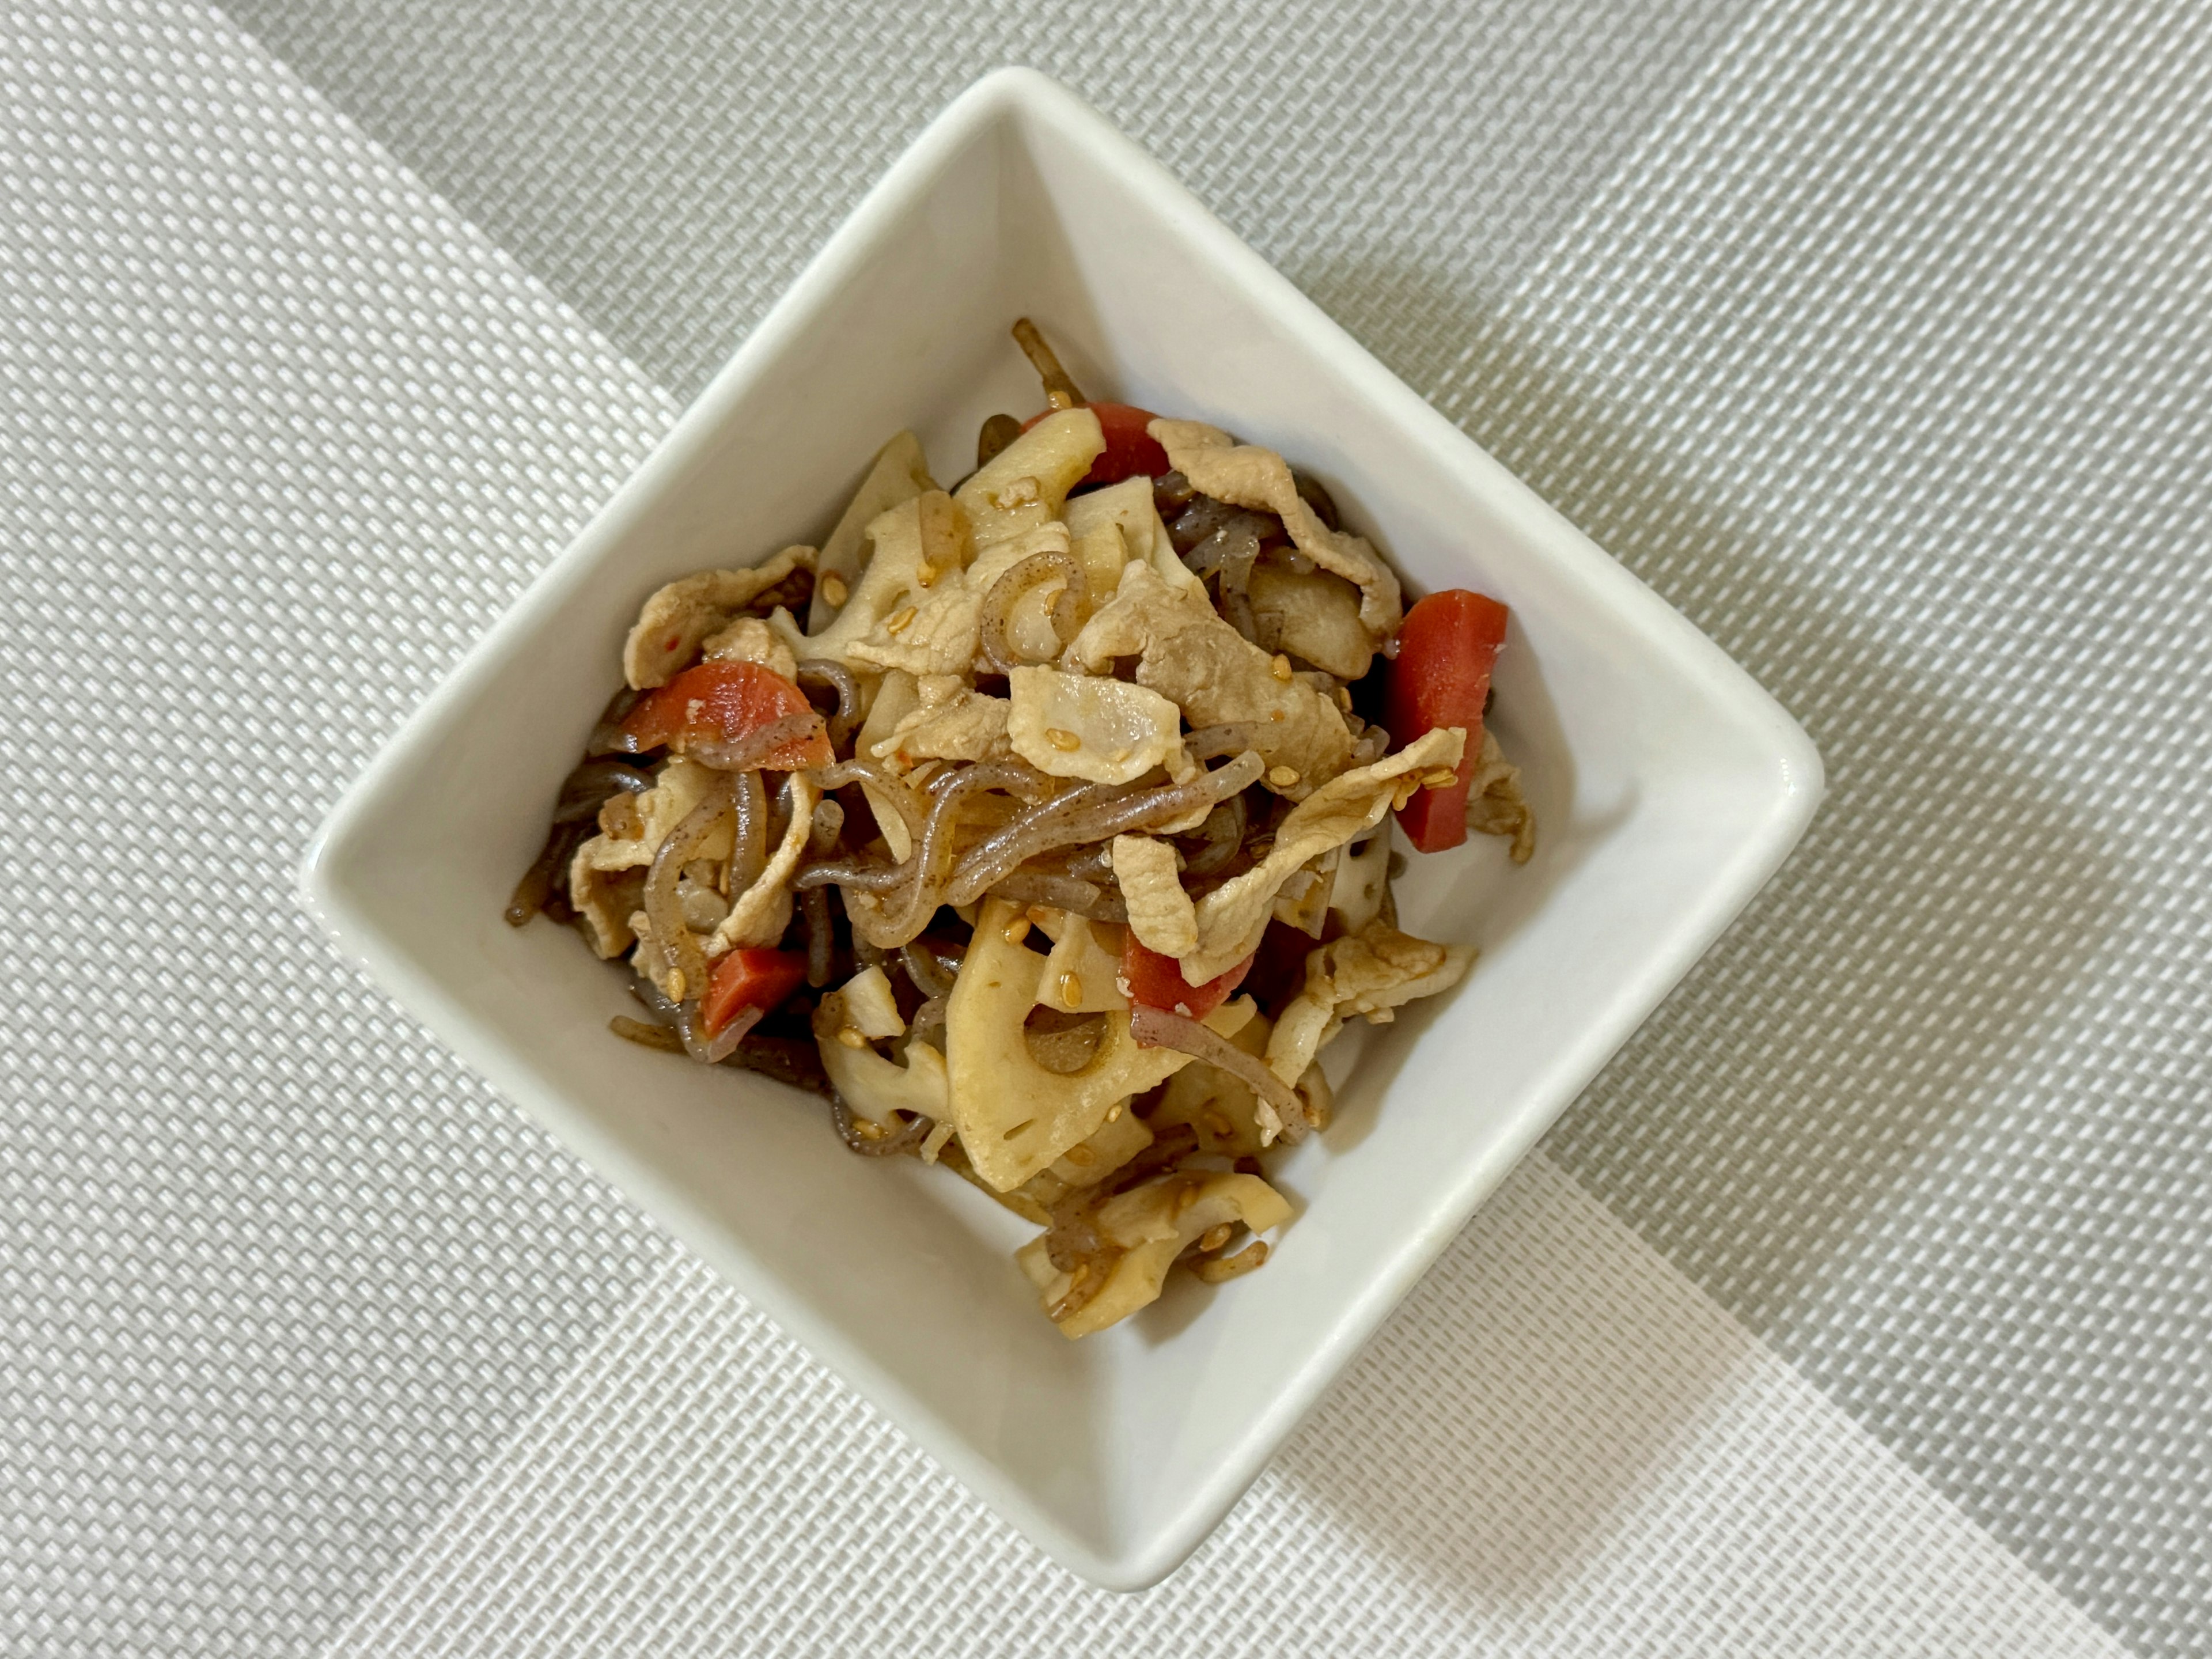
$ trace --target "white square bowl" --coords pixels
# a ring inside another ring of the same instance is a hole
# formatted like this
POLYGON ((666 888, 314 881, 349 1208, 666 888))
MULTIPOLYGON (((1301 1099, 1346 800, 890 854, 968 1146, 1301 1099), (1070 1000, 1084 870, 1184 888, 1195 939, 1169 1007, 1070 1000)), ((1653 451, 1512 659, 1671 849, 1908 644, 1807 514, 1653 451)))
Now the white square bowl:
POLYGON ((1776 868, 1807 823, 1822 783, 1808 738, 1744 672, 1376 362, 1142 152, 1051 81, 1006 70, 963 94, 890 171, 647 463, 392 742, 332 813, 302 873, 307 900, 343 946, 457 1050, 692 1247, 1050 1555, 1102 1585, 1142 1588, 1182 1562, 1487 1194, 1776 868), (616 678, 622 637, 644 595, 673 576, 822 536, 877 445, 902 426, 921 434, 940 479, 964 473, 981 416, 1040 401, 1006 331, 1029 314, 1094 392, 1219 423, 1316 472, 1418 591, 1472 585, 1508 603, 1515 626, 1498 674, 1495 728, 1526 773, 1542 830, 1536 860, 1515 871, 1494 841, 1415 863, 1400 893, 1409 929, 1483 947, 1469 981, 1337 1059, 1339 1121, 1283 1162, 1279 1182, 1298 1209, 1264 1272, 1216 1291, 1186 1282, 1123 1327, 1071 1344, 1047 1323, 1009 1254, 1030 1231, 944 1171, 853 1158, 803 1098, 757 1078, 647 1052, 610 1036, 606 1020, 631 1006, 619 980, 562 928, 504 925, 506 896, 539 842, 552 796, 616 678))

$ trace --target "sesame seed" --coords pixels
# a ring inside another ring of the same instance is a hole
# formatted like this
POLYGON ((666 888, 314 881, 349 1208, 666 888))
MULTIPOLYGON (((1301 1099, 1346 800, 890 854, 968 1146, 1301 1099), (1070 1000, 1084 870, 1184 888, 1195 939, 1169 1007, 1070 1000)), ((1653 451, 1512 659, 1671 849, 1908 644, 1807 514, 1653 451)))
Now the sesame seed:
POLYGON ((850 1049, 859 1050, 867 1046, 867 1039, 855 1028, 848 1025, 837 1032, 837 1042, 850 1049))
POLYGON ((925 560, 917 564, 916 575, 918 585, 925 588, 932 586, 941 574, 938 567, 925 560))
POLYGON ((1270 666, 1273 678, 1286 684, 1293 679, 1293 672, 1289 659, 1286 654, 1278 653, 1272 659, 1270 666))
POLYGON ((1348 686, 1340 684, 1336 690, 1336 698, 1341 709, 1347 712, 1351 711, 1353 707, 1353 699, 1348 686))
POLYGON ((1118 1103, 1109 1109, 1106 1118, 1108 1124, 1118 1121, 1122 1115, 1125 1109, 1122 1104, 1118 1103))
POLYGON ((838 573, 831 572, 823 575, 820 584, 820 590, 825 601, 833 607, 842 606, 849 597, 849 589, 844 579, 838 573))
POLYGON ((1267 778, 1269 783, 1278 788, 1285 789, 1296 786, 1301 778, 1298 771, 1285 765, 1277 765, 1270 769, 1267 778))
POLYGON ((1081 739, 1077 734, 1063 728, 1047 728, 1045 736, 1054 748, 1063 752, 1072 752, 1081 748, 1081 739))
POLYGON ((1082 1000, 1084 988, 1079 975, 1072 970, 1060 975, 1059 990, 1064 1006, 1072 1010, 1082 1000))
POLYGON ((1182 1187, 1175 1199, 1174 1213, 1179 1217, 1195 1203, 1199 1195, 1199 1185, 1195 1182, 1188 1182, 1182 1187))
POLYGON ((671 969, 669 973, 668 991, 672 1000, 682 1001, 686 995, 689 988, 686 975, 682 969, 671 969))
POLYGON ((916 607, 909 605, 903 608, 887 619, 884 625, 887 633, 896 635, 912 623, 917 614, 916 607))
POLYGON ((1199 1247, 1201 1253, 1209 1253, 1217 1250, 1228 1242, 1233 1230, 1231 1224, 1223 1223, 1208 1231, 1200 1240, 1199 1247))
POLYGON ((1002 939, 1010 945, 1021 944, 1030 930, 1032 924, 1026 916, 1018 916, 1002 930, 1002 939))

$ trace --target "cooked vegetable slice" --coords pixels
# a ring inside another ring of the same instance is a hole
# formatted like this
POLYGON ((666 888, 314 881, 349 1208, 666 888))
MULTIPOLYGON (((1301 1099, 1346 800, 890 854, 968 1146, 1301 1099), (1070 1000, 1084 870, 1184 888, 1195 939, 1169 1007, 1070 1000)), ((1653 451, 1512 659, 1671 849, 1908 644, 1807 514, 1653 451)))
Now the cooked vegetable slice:
POLYGON ((1386 830, 1378 830, 1361 844, 1346 846, 1332 881, 1328 908, 1340 933, 1356 933, 1382 914, 1388 890, 1391 838, 1386 830))
POLYGON ((817 564, 817 583, 807 616, 807 630, 818 635, 829 627, 859 581, 865 561, 868 528, 883 514, 934 488, 920 443, 911 431, 902 431, 884 446, 823 548, 817 564))
MULTIPOLYGON (((1097 1131, 1114 1106, 1163 1082, 1188 1062, 1188 1056, 1173 1050, 1139 1048, 1130 1035, 1127 1014, 1102 1013, 1104 1032, 1089 1063, 1070 1073, 1053 1073, 1030 1054, 1024 1025, 1038 999, 1043 960, 1024 944, 1029 922, 1020 908, 1005 901, 989 900, 979 910, 974 935, 946 1011, 951 1116, 966 1154, 980 1177, 1001 1193, 1018 1186, 1097 1131)), ((1207 1023, 1221 1035, 1233 1034, 1255 1012, 1247 1002, 1214 1010, 1207 1023)))
MULTIPOLYGON (((886 1058, 867 1047, 853 1048, 828 1036, 817 1041, 823 1070, 853 1114, 878 1130, 894 1130, 899 1123, 894 1114, 902 1112, 942 1121, 946 1114, 947 1073, 944 1056, 932 1043, 917 1041, 907 1045, 903 1064, 886 1058)), ((854 1149, 875 1153, 880 1147, 856 1146, 854 1149)))
POLYGON ((782 720, 793 722, 794 734, 756 760, 752 766, 785 771, 829 764, 836 758, 826 735, 826 724, 796 684, 754 662, 730 661, 697 664, 640 700, 621 723, 623 734, 640 751, 665 745, 682 752, 703 742, 734 745, 782 720))
POLYGON ((1100 1012, 1127 1010, 1128 999, 1119 988, 1124 929, 1114 924, 1098 922, 1062 910, 1048 908, 1031 913, 1037 929, 1054 941, 1042 974, 1036 999, 1039 1006, 1065 1013, 1100 1012))
POLYGON ((965 481, 955 495, 973 527, 975 543, 978 549, 1060 518, 1069 490, 1079 483, 1106 446, 1097 416, 1086 408, 1073 408, 1048 414, 965 481))
POLYGON ((907 1029, 905 1019, 900 1015, 890 979, 880 966, 869 965, 848 981, 835 994, 841 999, 848 1024, 866 1040, 889 1040, 903 1035, 907 1029))
POLYGON ((780 609, 771 613, 769 623, 800 660, 826 660, 852 668, 869 665, 849 654, 854 646, 878 635, 879 624, 910 607, 916 607, 938 589, 938 568, 930 560, 929 524, 942 522, 942 514, 951 510, 949 496, 940 504, 930 501, 927 491, 885 510, 866 525, 858 579, 850 587, 833 621, 812 635, 802 633, 788 612, 780 609))
POLYGON ((1469 780, 1482 748, 1482 715, 1496 657, 1504 640, 1509 613, 1505 607, 1480 593, 1457 588, 1431 594, 1413 605, 1400 631, 1398 655, 1388 669, 1385 724, 1399 744, 1407 744, 1432 730, 1456 726, 1467 733, 1468 744, 1450 784, 1425 787, 1399 811, 1399 821, 1416 849, 1429 854, 1457 846, 1466 840, 1469 780))
POLYGON ((1108 1200, 1098 1210, 1096 1226, 1104 1243, 1120 1251, 1095 1292, 1052 1265, 1042 1238, 1017 1251, 1017 1260, 1039 1291, 1047 1313, 1066 1307, 1054 1323, 1073 1339, 1104 1328, 1158 1299, 1169 1271, 1184 1249, 1224 1224, 1241 1223, 1255 1233, 1270 1231, 1289 1218, 1291 1207, 1283 1196, 1258 1176, 1243 1174, 1174 1174, 1143 1184, 1108 1200))
POLYGON ((1194 986, 1182 977, 1176 958, 1147 949, 1132 931, 1125 944, 1122 972, 1130 1000, 1202 1020, 1234 993, 1251 968, 1254 957, 1251 953, 1212 979, 1194 986))
POLYGON ((701 1018, 704 1032, 709 1038, 720 1032, 741 1009, 772 1010, 793 994, 805 979, 806 960, 803 953, 766 949, 741 949, 730 951, 713 964, 706 992, 701 1001, 701 1018))
MULTIPOLYGON (((1148 1121, 1156 1134, 1177 1126, 1188 1126, 1196 1136, 1200 1152, 1235 1158, 1257 1155, 1262 1149, 1261 1130, 1257 1114, 1259 1101, 1254 1088, 1235 1071, 1224 1071, 1200 1060, 1170 1079, 1148 1121)), ((1230 1040, 1237 1049, 1257 1060, 1263 1056, 1273 1024, 1261 1015, 1230 1040)))
POLYGON ((1158 508, 1151 479, 1134 477, 1122 483, 1093 490, 1068 501, 1063 519, 1086 566, 1093 605, 1103 603, 1115 591, 1122 569, 1132 560, 1146 562, 1171 586, 1195 589, 1201 586, 1183 565, 1158 508), (1098 538, 1109 529, 1121 532, 1119 547, 1098 538))
MULTIPOLYGON (((1105 447, 1082 481, 1085 486, 1109 485, 1138 477, 1148 479, 1170 471, 1168 453, 1148 428, 1158 417, 1147 410, 1123 404, 1094 402, 1086 405, 1099 421, 1105 447)), ((1023 428, 1024 431, 1054 411, 1048 410, 1031 418, 1023 428)))

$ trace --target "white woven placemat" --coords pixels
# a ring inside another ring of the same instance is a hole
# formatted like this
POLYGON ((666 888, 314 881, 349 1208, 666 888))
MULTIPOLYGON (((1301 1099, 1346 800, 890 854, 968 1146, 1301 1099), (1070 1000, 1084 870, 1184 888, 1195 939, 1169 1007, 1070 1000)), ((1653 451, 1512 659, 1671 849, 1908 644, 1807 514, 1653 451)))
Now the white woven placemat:
POLYGON ((507 1611, 519 1651, 848 1650, 863 1632, 817 1565, 872 1548, 921 1556, 936 1594, 889 1629, 945 1651, 1118 1632, 1124 1647, 1334 1651, 1339 1628, 1407 1650, 1913 1650, 2093 1643, 2022 1562, 2142 1652, 2203 1653, 2212 1628, 2207 981, 2208 371, 2204 18, 2177 7, 1725 5, 1005 11, 242 4, 234 10, 418 172, 411 177, 236 27, 191 4, 147 3, 14 9, 0 38, 0 143, 15 209, 0 246, 0 518, 7 552, 8 1105, 0 1165, 1 1648, 40 1653, 310 1652, 360 1610, 349 1644, 459 1629, 455 1585, 507 1611), (871 1418, 824 1412, 813 1370, 329 958, 288 902, 303 835, 374 744, 647 446, 688 392, 941 99, 1006 58, 1055 70, 1138 133, 1389 361, 1722 640, 1808 721, 1835 788, 1806 853, 1582 1105, 1194 1571, 1140 1601, 1099 1603, 997 1532, 871 1418), (1601 1310, 1561 1353, 1613 1380, 1552 1419, 1511 1352, 1544 1308, 1601 1310), (1564 1170, 1798 1369, 1793 1379, 1591 1212, 1564 1170), (1536 1307, 1513 1300, 1488 1261, 1563 1239, 1536 1307), (613 1563, 580 1598, 531 1575, 575 1550, 613 1563), (796 1451, 762 1459, 744 1427, 786 1426, 796 1451))
POLYGON ((185 3, 11 9, 0 32, 0 166, 10 205, 0 241, 0 577, 6 1017, 0 1028, 0 1651, 13 1656, 302 1654, 383 1576, 633 1292, 666 1243, 337 961, 292 896, 304 842, 343 784, 443 671, 638 460, 673 413, 670 400, 214 13, 185 3))
POLYGON ((330 1659, 832 1654, 1181 1656, 1680 1656, 1685 1659, 1889 1654, 2117 1659, 2124 1650, 1902 1467, 1539 1154, 1516 1171, 1321 1411, 1188 1566, 1153 1591, 1116 1596, 1050 1567, 696 1262, 674 1261, 330 1649, 330 1659))

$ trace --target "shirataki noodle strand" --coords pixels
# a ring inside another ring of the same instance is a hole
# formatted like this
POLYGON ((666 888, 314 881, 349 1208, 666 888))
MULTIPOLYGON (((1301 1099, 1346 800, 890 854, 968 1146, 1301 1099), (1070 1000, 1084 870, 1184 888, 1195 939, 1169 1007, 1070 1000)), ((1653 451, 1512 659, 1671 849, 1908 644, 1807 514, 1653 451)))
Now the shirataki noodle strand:
POLYGON ((933 1125, 932 1119, 920 1117, 901 1128, 873 1138, 862 1130, 848 1103, 833 1092, 831 1096, 831 1117, 840 1136, 849 1150, 862 1156, 882 1158, 918 1151, 933 1125))
POLYGON ((825 685, 834 690, 837 697, 837 710, 828 720, 828 736, 834 749, 844 749, 847 739, 861 720, 860 689, 850 670, 842 663, 823 659, 811 659, 797 664, 796 678, 799 684, 825 685))
POLYGON ((871 894, 890 893, 904 886, 910 878, 909 864, 892 865, 857 859, 819 862, 808 866, 796 874, 792 885, 799 893, 834 885, 871 894))
POLYGON ((717 1063, 708 1060, 708 1043, 699 1027, 696 1000, 689 998, 681 1001, 671 999, 648 977, 641 973, 635 975, 630 988, 633 995, 650 1011, 660 1024, 673 1032, 690 1057, 703 1063, 717 1063))
POLYGON ((633 766, 609 759, 587 760, 571 771, 562 785, 552 821, 557 824, 595 818, 606 800, 617 793, 641 793, 653 787, 652 775, 633 766))
POLYGON ((1171 1012, 1142 1004, 1133 1004, 1131 1011, 1130 1033, 1140 1047, 1169 1048, 1192 1055, 1244 1082, 1273 1109, 1286 1134, 1295 1122, 1299 1136, 1304 1129, 1304 1114, 1296 1094, 1264 1062, 1197 1021, 1171 1012))
POLYGON ((649 774, 615 761, 587 759, 572 770, 561 786, 548 836, 538 855, 514 890, 504 917, 510 926, 522 927, 562 893, 562 884, 577 848, 596 830, 595 819, 606 801, 619 792, 636 795, 653 787, 649 774))
POLYGON ((1123 920, 1127 913, 1118 896, 1109 897, 1105 890, 1096 883, 1053 873, 1018 870, 988 888, 987 895, 1024 905, 1042 905, 1105 921, 1109 909, 1121 909, 1123 920))
POLYGON ((898 954, 909 980, 927 998, 944 999, 951 996, 957 970, 957 964, 948 970, 940 958, 925 946, 916 942, 908 942, 899 946, 898 954))
POLYGON ((765 852, 767 804, 764 786, 757 770, 741 775, 732 799, 736 815, 732 851, 727 873, 728 893, 732 902, 752 886, 765 867, 765 852))
POLYGON ((1194 759, 1204 761, 1258 749, 1268 728, 1265 722, 1255 720, 1231 722, 1196 728, 1187 734, 1184 740, 1185 749, 1194 759))
POLYGON ((737 1049, 744 1038, 763 1017, 767 1011, 757 1006, 749 1006, 738 1011, 714 1037, 706 1040, 702 1056, 709 1064, 719 1064, 729 1058, 737 1049))
POLYGON ((590 835, 592 826, 586 823, 555 824, 539 854, 514 890, 503 917, 511 927, 522 927, 544 909, 555 896, 559 884, 567 876, 575 851, 590 835))
POLYGON ((919 935, 944 902, 955 834, 961 808, 969 797, 978 792, 1006 786, 1014 776, 1007 767, 986 763, 965 768, 935 798, 921 837, 908 862, 910 875, 903 896, 887 902, 884 922, 872 927, 855 918, 854 927, 868 934, 872 942, 886 950, 908 943, 919 935))
POLYGON ((1213 808, 1197 832, 1206 839, 1202 849, 1187 860, 1184 875, 1195 878, 1212 875, 1232 862, 1243 841, 1247 818, 1242 795, 1231 797, 1213 808))
POLYGON ((879 792, 898 813, 911 835, 919 836, 927 812, 911 787, 883 763, 857 757, 817 769, 811 775, 818 787, 826 793, 863 781, 879 792))
POLYGON ((769 756, 792 742, 804 739, 812 733, 821 717, 810 710, 783 715, 732 741, 690 734, 683 740, 683 753, 703 765, 730 774, 756 770, 769 756))
POLYGON ((909 1024, 909 1038, 913 1041, 928 1042, 941 1048, 945 1046, 947 1011, 950 999, 943 995, 933 995, 917 1008, 909 1024))
POLYGON ((1103 799, 1080 789, 1038 806, 980 843, 961 860, 946 890, 946 900, 957 906, 971 903, 1032 857, 1061 846, 1098 842, 1186 816, 1195 808, 1212 806, 1251 786, 1261 776, 1264 765, 1258 753, 1248 751, 1226 764, 1186 782, 1103 799))
POLYGON ((685 1052, 681 1038, 672 1029, 660 1024, 639 1020, 617 1015, 609 1021, 609 1028, 615 1035, 642 1046, 679 1054, 685 1052))
POLYGON ((1058 575, 1065 584, 1054 605, 1052 618, 1055 635, 1063 646, 1073 636, 1088 586, 1083 568, 1068 554, 1049 550, 1029 556, 1012 567, 995 581, 984 598, 981 615, 980 646, 981 657, 1000 672, 1010 674, 1025 661, 1014 653, 1007 634, 1013 607, 1030 589, 1058 575))
POLYGON ((799 894, 799 909, 806 939, 807 951, 806 983, 817 989, 827 984, 833 972, 835 939, 828 890, 815 887, 799 894))
POLYGON ((682 870, 732 814, 732 796, 738 779, 722 773, 712 779, 700 801, 665 838, 653 858, 644 888, 644 909, 653 940, 671 972, 681 975, 684 996, 695 996, 704 989, 708 970, 703 952, 684 920, 677 889, 682 870))

